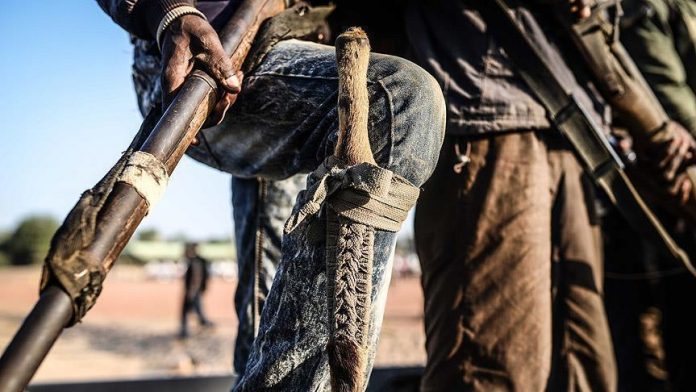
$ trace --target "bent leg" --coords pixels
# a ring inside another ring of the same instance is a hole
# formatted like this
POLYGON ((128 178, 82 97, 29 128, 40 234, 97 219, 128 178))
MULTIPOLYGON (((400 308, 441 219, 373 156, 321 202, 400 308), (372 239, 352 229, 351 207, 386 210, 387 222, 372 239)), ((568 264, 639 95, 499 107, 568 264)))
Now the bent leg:
MULTIPOLYGON (((240 176, 259 176, 276 179, 316 169, 333 151, 338 127, 336 107, 337 80, 334 48, 296 41, 286 41, 277 45, 260 67, 246 78, 243 92, 222 125, 202 131, 200 146, 190 150, 188 154, 211 165, 240 176)), ((243 377, 235 390, 320 390, 328 385, 328 370, 326 348, 328 340, 328 316, 326 264, 326 227, 324 216, 311 216, 283 239, 283 255, 261 316, 260 328, 243 377)), ((409 62, 394 57, 374 54, 371 58, 368 74, 368 90, 370 101, 369 126, 371 146, 379 166, 392 172, 411 186, 420 186, 433 170, 444 132, 444 102, 438 85, 426 72, 409 62)), ((368 340, 371 344, 368 363, 374 354, 395 240, 395 232, 373 228, 372 262, 368 340)), ((299 205, 308 201, 306 193, 298 198, 299 205)))
MULTIPOLYGON (((277 44, 258 68, 245 77, 242 92, 220 125, 202 130, 200 134, 201 143, 187 150, 188 155, 208 165, 241 177, 286 178, 299 172, 308 173, 314 170, 333 152, 337 136, 338 120, 336 108, 338 81, 333 47, 290 39, 277 44)), ((432 172, 444 133, 444 101, 439 85, 429 74, 413 63, 394 56, 371 54, 368 72, 368 90, 370 106, 369 123, 370 143, 378 165, 400 175, 413 184, 422 184, 432 172)))

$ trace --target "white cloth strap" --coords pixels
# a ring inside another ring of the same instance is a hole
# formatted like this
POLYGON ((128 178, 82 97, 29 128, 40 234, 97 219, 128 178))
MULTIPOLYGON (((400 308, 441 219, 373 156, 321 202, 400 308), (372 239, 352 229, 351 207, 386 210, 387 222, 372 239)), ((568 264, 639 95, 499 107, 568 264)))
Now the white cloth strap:
POLYGON ((169 178, 166 168, 162 162, 154 156, 146 152, 136 151, 130 157, 123 171, 119 177, 118 181, 131 185, 136 191, 148 204, 148 211, 152 209, 156 203, 160 200, 168 184, 169 178))

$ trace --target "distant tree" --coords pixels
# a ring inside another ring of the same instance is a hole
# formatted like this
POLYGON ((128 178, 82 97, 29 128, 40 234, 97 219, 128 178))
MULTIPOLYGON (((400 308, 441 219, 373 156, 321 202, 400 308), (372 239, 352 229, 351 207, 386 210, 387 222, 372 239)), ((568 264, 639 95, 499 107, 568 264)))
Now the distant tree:
POLYGON ((53 217, 41 215, 35 215, 26 218, 20 222, 14 231, 5 241, 1 246, 2 250, 9 258, 11 263, 15 265, 27 265, 42 262, 48 251, 50 244, 50 240, 60 224, 53 217))
POLYGON ((5 253, 5 247, 7 243, 7 239, 9 238, 10 234, 10 232, 4 230, 0 230, 0 267, 10 264, 10 260, 9 256, 5 253))
POLYGON ((189 241, 189 239, 187 235, 183 233, 178 233, 168 237, 168 240, 172 242, 176 242, 185 243, 189 241))
POLYGON ((151 229, 146 229, 140 230, 137 239, 143 241, 159 241, 163 238, 162 237, 159 232, 155 229, 153 228, 149 228, 151 229))
POLYGON ((11 264, 10 263, 10 259, 9 256, 5 253, 1 251, 0 252, 0 267, 11 264))
POLYGON ((4 230, 0 230, 0 266, 9 265, 10 263, 10 259, 8 255, 6 253, 5 247, 8 241, 7 241, 10 236, 11 232, 4 230))
POLYGON ((396 254, 407 255, 415 252, 415 244, 413 236, 409 235, 403 235, 398 238, 396 246, 396 254))
POLYGON ((218 237, 216 238, 211 238, 206 241, 201 241, 203 242, 217 244, 222 244, 231 243, 232 241, 232 239, 228 237, 218 237))

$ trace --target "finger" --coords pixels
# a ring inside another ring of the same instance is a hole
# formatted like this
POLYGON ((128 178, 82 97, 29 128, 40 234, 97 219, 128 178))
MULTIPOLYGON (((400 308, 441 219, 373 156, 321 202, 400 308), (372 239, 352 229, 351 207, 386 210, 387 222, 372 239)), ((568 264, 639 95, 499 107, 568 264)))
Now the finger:
POLYGON ((693 185, 693 184, 685 175, 685 180, 683 181, 680 193, 681 197, 681 205, 686 205, 689 200, 691 196, 693 185))
POLYGON ((164 107, 166 107, 171 101, 178 90, 184 82, 186 77, 192 68, 189 59, 183 54, 176 50, 164 63, 163 71, 161 77, 164 107))
POLYGON ((226 112, 231 104, 231 99, 229 94, 224 94, 218 101, 216 105, 211 114, 207 120, 207 126, 214 126, 220 124, 223 119, 226 112))
POLYGON ((578 18, 581 19, 585 19, 591 15, 591 0, 569 0, 570 8, 570 12, 578 18))
POLYGON ((675 177, 680 168, 681 168, 687 153, 689 149, 689 144, 684 141, 682 141, 677 150, 670 161, 666 171, 666 179, 671 180, 675 177))
POLYGON ((669 193, 676 198, 681 205, 683 205, 687 202, 690 197, 691 190, 693 185, 686 175, 682 175, 675 181, 669 189, 669 193))
POLYGON ((691 153, 692 149, 692 145, 690 144, 688 140, 684 140, 679 149, 678 154, 680 158, 680 169, 682 164, 687 162, 691 159, 692 155, 691 153))
POLYGON ((658 152, 659 156, 662 156, 662 158, 658 163, 658 167, 663 168, 668 166, 675 155, 679 150, 683 142, 680 138, 676 137, 670 140, 659 146, 658 150, 662 150, 662 152, 658 152))
POLYGON ((234 94, 225 93, 218 101, 215 107, 206 121, 203 127, 209 127, 217 125, 221 123, 227 111, 231 106, 236 99, 236 95, 234 94))
MULTIPOLYGON (((203 127, 208 127, 217 125, 221 123, 225 115, 229 108, 233 105, 237 98, 238 94, 233 94, 225 92, 223 93, 215 107, 206 121, 203 127)), ((243 71, 237 71, 236 76, 240 82, 243 78, 243 71)))
POLYGON ((241 89, 241 82, 237 76, 232 66, 232 63, 225 52, 217 36, 213 33, 214 37, 209 37, 203 40, 207 43, 203 56, 199 58, 203 67, 218 84, 230 93, 237 94, 241 89))
POLYGON ((691 166, 695 164, 696 164, 695 160, 696 158, 696 142, 690 134, 687 140, 687 142, 688 148, 686 154, 685 153, 684 164, 686 166, 691 166))

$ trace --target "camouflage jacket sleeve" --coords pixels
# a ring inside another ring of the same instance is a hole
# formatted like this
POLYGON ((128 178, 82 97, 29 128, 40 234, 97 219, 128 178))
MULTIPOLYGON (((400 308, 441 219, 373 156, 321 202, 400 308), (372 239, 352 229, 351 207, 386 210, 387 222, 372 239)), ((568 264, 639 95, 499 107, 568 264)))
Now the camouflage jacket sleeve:
POLYGON ((679 0, 625 0, 623 4, 626 11, 621 34, 621 40, 643 74, 671 118, 685 126, 692 134, 696 135, 696 65, 696 5, 689 1, 679 0))
POLYGON ((128 32, 140 38, 147 39, 153 39, 156 30, 159 23, 166 13, 172 9, 184 5, 194 5, 194 0, 97 0, 100 7, 118 24, 128 32))

